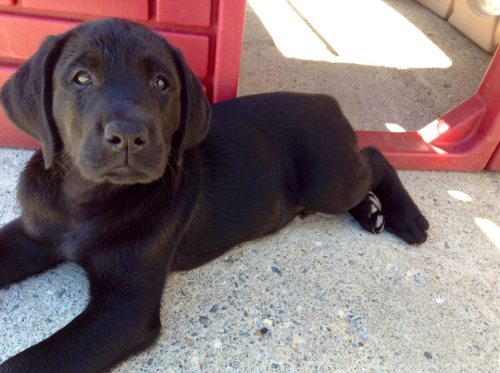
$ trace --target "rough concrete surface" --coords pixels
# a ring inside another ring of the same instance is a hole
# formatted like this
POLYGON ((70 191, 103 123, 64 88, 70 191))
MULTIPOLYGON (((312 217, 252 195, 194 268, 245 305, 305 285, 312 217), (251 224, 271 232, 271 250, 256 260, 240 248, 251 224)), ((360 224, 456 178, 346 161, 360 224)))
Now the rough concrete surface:
MULTIPOLYGON (((500 174, 486 172, 472 173, 415 172, 400 172, 402 180, 432 225, 427 243, 417 247, 410 246, 387 233, 373 235, 361 230, 349 215, 332 216, 316 214, 295 221, 277 234, 239 246, 218 260, 191 272, 173 274, 167 283, 162 309, 163 330, 157 344, 115 368, 116 372, 453 372, 499 372, 500 308, 498 281, 500 273, 500 174)), ((338 97, 348 116, 358 128, 390 121, 409 127, 423 125, 474 91, 489 57, 445 22, 414 1, 386 1, 426 33, 432 33, 432 39, 453 61, 452 68, 423 71, 349 66, 313 61, 289 61, 281 56, 249 6, 247 13, 240 90, 241 94, 282 89, 330 92, 338 97)), ((82 311, 88 298, 87 282, 81 269, 70 263, 0 290, 0 361, 51 335, 82 311)), ((6 223, 20 213, 14 197, 17 176, 30 155, 29 151, 0 149, 0 223, 6 223)))

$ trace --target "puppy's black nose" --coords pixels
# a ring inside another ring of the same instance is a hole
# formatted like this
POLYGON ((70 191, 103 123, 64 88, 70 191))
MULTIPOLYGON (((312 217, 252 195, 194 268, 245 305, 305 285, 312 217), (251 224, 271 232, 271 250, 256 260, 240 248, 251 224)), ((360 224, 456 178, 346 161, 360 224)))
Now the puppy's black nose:
POLYGON ((105 125, 104 130, 105 143, 115 151, 126 150, 130 153, 139 151, 147 145, 149 136, 147 128, 141 124, 121 121, 112 121, 105 125))

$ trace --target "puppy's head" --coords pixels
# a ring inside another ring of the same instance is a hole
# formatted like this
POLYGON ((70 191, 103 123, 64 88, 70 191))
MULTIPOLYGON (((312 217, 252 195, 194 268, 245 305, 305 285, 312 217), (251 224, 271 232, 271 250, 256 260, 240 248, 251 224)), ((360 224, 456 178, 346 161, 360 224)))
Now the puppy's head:
POLYGON ((50 168, 57 153, 65 151, 84 178, 97 183, 108 182, 119 184, 148 183, 162 177, 169 159, 182 157, 182 152, 200 143, 208 132, 210 107, 200 84, 188 67, 179 51, 172 47, 160 36, 145 27, 125 20, 105 19, 82 24, 64 34, 47 38, 32 58, 26 62, 2 88, 1 100, 7 114, 17 126, 40 141, 46 168, 50 168))

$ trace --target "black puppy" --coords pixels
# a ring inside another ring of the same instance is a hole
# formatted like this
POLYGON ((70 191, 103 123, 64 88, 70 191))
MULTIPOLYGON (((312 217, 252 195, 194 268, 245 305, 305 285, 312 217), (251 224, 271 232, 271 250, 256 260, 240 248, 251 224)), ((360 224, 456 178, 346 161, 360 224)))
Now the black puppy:
POLYGON ((358 152, 354 133, 334 99, 328 96, 290 93, 273 93, 246 97, 210 106, 199 83, 186 65, 180 53, 160 37, 145 27, 124 20, 109 19, 86 23, 64 34, 47 38, 35 55, 21 67, 2 89, 1 100, 8 115, 19 128, 40 140, 42 149, 32 157, 21 176, 18 193, 23 215, 0 229, 0 287, 70 260, 82 266, 89 276, 91 297, 86 310, 57 333, 4 362, 0 367, 0 372, 91 372, 100 371, 151 345, 160 332, 159 310, 165 280, 169 271, 191 269, 219 256, 237 243, 266 235, 283 227, 303 210, 338 213, 349 211, 364 228, 377 233, 384 223, 388 230, 410 243, 425 242, 428 224, 402 185, 396 173, 378 150, 371 148, 358 152))

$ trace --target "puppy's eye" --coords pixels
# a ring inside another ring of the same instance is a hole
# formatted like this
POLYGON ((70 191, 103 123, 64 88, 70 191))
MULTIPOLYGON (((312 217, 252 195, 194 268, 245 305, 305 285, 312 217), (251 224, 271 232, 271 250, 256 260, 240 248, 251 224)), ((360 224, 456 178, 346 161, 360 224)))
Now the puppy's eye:
POLYGON ((83 70, 76 73, 73 79, 74 82, 81 85, 87 85, 92 83, 92 77, 89 72, 83 70))
POLYGON ((152 83, 153 87, 154 88, 159 91, 165 91, 169 86, 167 78, 162 75, 158 75, 153 79, 152 83))

